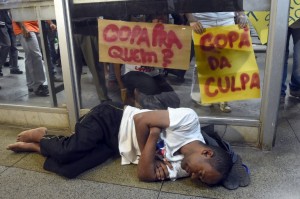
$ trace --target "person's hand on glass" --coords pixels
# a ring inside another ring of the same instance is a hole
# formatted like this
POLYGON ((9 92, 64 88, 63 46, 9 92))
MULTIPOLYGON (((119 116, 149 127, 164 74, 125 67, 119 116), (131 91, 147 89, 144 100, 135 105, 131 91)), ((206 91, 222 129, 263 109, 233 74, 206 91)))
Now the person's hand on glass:
POLYGON ((239 12, 236 17, 237 17, 237 23, 239 27, 240 28, 242 29, 247 27, 248 26, 248 22, 247 17, 243 12, 239 12))
POLYGON ((195 22, 190 22, 190 25, 195 33, 200 34, 204 33, 205 31, 205 30, 202 25, 199 21, 195 22))

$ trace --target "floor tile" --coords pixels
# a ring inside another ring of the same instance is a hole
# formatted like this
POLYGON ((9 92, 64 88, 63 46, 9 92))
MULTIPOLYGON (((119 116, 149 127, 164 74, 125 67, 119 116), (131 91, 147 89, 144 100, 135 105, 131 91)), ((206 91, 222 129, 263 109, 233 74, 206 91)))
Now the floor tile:
POLYGON ((137 166, 135 165, 122 165, 120 164, 121 160, 119 158, 117 159, 108 161, 105 163, 85 173, 81 176, 78 178, 83 179, 90 180, 94 181, 110 183, 114 184, 125 185, 129 186, 149 189, 156 190, 160 190, 162 183, 160 182, 150 183, 140 182, 137 177, 137 166))
POLYGON ((2 173, 5 169, 6 171, 7 167, 1 166, 0 167, 0 173, 2 173))
POLYGON ((72 180, 68 180, 51 175, 21 169, 11 168, 2 173, 0 180, 0 187, 1 199, 21 198, 30 199, 50 199, 57 198, 88 199, 109 198, 113 199, 124 198, 145 198, 154 199, 158 197, 159 192, 155 191, 123 186, 109 184, 97 183, 89 181, 77 179, 72 180))
POLYGON ((26 154, 20 153, 15 153, 6 149, 6 148, 8 145, 16 142, 16 137, 18 133, 25 129, 11 128, 1 126, 0 137, 0 165, 5 166, 12 166, 26 156, 26 154))

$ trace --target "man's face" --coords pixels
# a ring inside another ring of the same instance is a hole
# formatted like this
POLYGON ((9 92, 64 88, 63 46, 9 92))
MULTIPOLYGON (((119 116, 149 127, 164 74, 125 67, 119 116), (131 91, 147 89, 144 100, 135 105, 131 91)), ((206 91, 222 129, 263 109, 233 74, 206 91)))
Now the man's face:
POLYGON ((208 161, 208 158, 211 158, 201 155, 201 156, 197 153, 195 153, 187 157, 187 163, 186 168, 184 168, 190 175, 192 179, 197 179, 209 185, 212 185, 218 183, 222 177, 220 173, 214 169, 208 161))

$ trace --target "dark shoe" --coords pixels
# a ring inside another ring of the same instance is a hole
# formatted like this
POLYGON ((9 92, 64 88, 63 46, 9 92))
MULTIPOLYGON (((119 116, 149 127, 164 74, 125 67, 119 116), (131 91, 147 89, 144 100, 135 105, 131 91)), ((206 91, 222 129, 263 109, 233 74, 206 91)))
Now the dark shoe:
POLYGON ((300 98, 300 90, 295 91, 291 90, 290 91, 290 95, 297 98, 300 98))
POLYGON ((49 93, 48 86, 42 85, 41 84, 35 92, 35 95, 43 97, 49 96, 49 93))
POLYGON ((11 69, 10 72, 10 74, 23 74, 23 71, 22 71, 18 69, 11 69))
POLYGON ((18 60, 23 60, 25 58, 23 57, 18 56, 18 60))
POLYGON ((9 62, 5 62, 3 66, 6 67, 10 67, 10 63, 9 62))
POLYGON ((32 88, 28 88, 28 92, 33 92, 34 90, 32 88))

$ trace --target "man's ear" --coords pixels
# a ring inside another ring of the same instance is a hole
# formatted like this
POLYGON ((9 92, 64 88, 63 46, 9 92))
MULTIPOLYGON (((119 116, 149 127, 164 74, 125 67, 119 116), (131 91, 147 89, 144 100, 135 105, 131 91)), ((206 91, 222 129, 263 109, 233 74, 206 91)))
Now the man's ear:
POLYGON ((211 149, 204 149, 201 154, 205 156, 205 157, 209 157, 210 158, 214 155, 214 151, 211 149))

